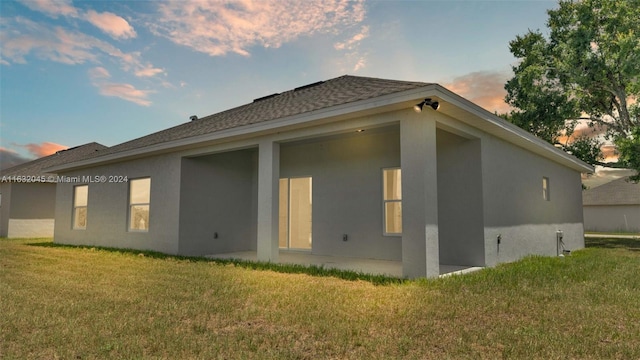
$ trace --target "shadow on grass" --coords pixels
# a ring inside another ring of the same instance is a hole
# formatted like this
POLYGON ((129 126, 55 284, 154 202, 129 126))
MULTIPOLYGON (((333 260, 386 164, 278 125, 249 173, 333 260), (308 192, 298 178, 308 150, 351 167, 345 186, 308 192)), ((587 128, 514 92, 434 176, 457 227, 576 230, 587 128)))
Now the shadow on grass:
POLYGON ((631 251, 640 251, 640 239, 622 238, 586 238, 585 241, 585 247, 592 248, 590 247, 604 248, 608 248, 627 249, 631 251))
POLYGON ((153 251, 146 251, 131 249, 126 249, 92 246, 81 246, 58 244, 49 241, 47 242, 39 242, 29 243, 28 245, 33 246, 53 248, 83 249, 104 251, 108 252, 141 256, 157 259, 173 259, 194 262, 208 262, 222 265, 223 266, 232 264, 239 267, 256 270, 268 270, 281 273, 302 274, 323 277, 334 277, 346 280, 355 281, 360 280, 370 282, 375 285, 399 284, 408 281, 404 279, 380 275, 376 275, 353 271, 327 268, 321 266, 311 265, 286 264, 262 262, 258 262, 236 259, 213 259, 202 257, 194 257, 171 255, 153 251))

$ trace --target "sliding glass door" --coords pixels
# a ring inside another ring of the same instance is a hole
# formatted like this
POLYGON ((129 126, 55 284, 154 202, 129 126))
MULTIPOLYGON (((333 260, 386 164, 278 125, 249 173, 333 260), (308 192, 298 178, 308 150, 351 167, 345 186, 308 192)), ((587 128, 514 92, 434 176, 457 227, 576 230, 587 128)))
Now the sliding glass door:
POLYGON ((279 248, 290 249, 310 250, 312 246, 312 177, 298 177, 296 178, 286 178, 280 179, 279 228, 279 248))

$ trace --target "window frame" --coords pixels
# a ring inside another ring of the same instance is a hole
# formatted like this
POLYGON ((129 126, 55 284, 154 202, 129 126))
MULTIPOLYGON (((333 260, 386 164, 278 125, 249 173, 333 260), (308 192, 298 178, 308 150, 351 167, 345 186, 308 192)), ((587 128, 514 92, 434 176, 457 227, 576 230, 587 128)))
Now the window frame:
POLYGON ((542 179, 542 189, 543 193, 542 193, 544 201, 550 201, 550 182, 548 177, 543 176, 542 179))
POLYGON ((86 230, 88 221, 88 196, 89 188, 88 184, 82 184, 73 186, 72 212, 72 225, 71 223, 72 230, 86 230), (86 187, 86 194, 85 205, 77 205, 78 194, 76 190, 82 187, 86 187), (85 220, 84 227, 76 226, 77 212, 80 209, 85 209, 85 220))
POLYGON ((141 233, 145 233, 149 232, 150 226, 150 219, 151 181, 151 177, 139 177, 141 178, 129 179, 128 184, 128 198, 127 221, 127 231, 130 232, 141 233), (146 180, 149 179, 149 197, 146 202, 142 202, 132 203, 133 195, 132 191, 134 182, 141 180, 146 180), (132 227, 132 216, 133 212, 132 210, 134 206, 147 206, 148 212, 146 227, 145 229, 138 229, 132 227))
MULTIPOLYGON (((401 237, 403 232, 387 232, 387 211, 386 211, 388 203, 400 203, 400 209, 402 209, 402 193, 400 193, 400 199, 386 199, 385 178, 385 172, 391 170, 400 170, 400 180, 402 175, 401 167, 389 167, 387 168, 382 168, 382 177, 381 186, 382 190, 381 194, 382 196, 382 228, 383 236, 388 237, 401 237)), ((400 225, 402 229, 402 222, 400 225)))

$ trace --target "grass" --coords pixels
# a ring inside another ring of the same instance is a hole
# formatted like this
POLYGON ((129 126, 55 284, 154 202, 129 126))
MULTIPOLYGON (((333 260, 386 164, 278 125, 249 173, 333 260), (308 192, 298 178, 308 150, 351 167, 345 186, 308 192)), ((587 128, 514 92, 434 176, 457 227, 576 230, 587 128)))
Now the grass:
POLYGON ((107 247, 81 246, 58 244, 50 240, 42 242, 35 242, 29 244, 36 246, 64 248, 88 249, 93 251, 98 250, 131 254, 159 259, 171 259, 195 262, 209 262, 224 265, 231 265, 256 270, 270 270, 283 273, 301 274, 305 274, 317 276, 328 276, 335 277, 346 280, 364 280, 379 285, 393 283, 401 283, 407 280, 388 276, 369 274, 361 272, 328 268, 322 266, 261 262, 236 259, 211 259, 203 257, 192 257, 169 255, 163 253, 152 251, 131 249, 111 248, 107 247))
POLYGON ((255 271, 240 263, 224 263, 128 251, 50 246, 43 240, 0 240, 0 359, 184 358, 263 359, 371 358, 376 359, 400 358, 477 359, 513 358, 566 359, 640 358, 640 245, 637 239, 589 239, 588 247, 565 258, 532 257, 467 275, 435 280, 404 281, 400 283, 342 279, 318 269, 311 271, 326 276, 281 272, 276 268, 255 271))

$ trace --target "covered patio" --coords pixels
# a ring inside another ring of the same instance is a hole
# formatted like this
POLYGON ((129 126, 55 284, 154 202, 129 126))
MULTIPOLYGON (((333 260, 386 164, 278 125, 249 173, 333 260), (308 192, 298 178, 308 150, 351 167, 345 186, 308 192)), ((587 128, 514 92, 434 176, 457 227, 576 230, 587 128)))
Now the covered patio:
MULTIPOLYGON (((279 256, 279 263, 288 264, 293 264, 309 266, 316 266, 333 269, 353 271, 376 275, 382 275, 399 278, 403 277, 402 270, 402 262, 398 261, 371 259, 348 257, 335 256, 315 255, 308 252, 296 251, 280 251, 279 256)), ((257 251, 242 251, 238 252, 206 255, 205 257, 212 259, 235 259, 247 261, 258 261, 257 251)), ((482 269, 482 267, 451 265, 440 264, 440 277, 473 272, 482 269)))

